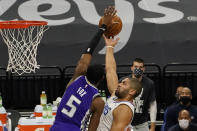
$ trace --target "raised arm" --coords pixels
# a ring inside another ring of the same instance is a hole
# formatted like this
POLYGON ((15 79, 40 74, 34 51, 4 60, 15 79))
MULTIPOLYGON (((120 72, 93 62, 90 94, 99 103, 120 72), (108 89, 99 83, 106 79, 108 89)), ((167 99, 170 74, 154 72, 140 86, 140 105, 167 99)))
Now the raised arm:
POLYGON ((114 56, 114 48, 117 43, 119 39, 118 37, 116 40, 115 40, 111 38, 112 39, 109 39, 104 36, 104 38, 106 45, 106 74, 107 86, 109 91, 111 95, 111 96, 115 95, 115 90, 117 89, 118 85, 118 78, 116 70, 116 62, 114 56))
POLYGON ((92 52, 93 53, 101 38, 103 34, 107 28, 107 24, 108 26, 112 21, 113 16, 116 14, 116 11, 114 7, 110 7, 106 8, 104 12, 104 16, 102 25, 99 29, 97 33, 93 38, 83 54, 82 55, 78 63, 73 76, 69 83, 68 82, 67 87, 79 76, 81 75, 85 75, 87 71, 87 69, 91 61, 92 56, 92 52))

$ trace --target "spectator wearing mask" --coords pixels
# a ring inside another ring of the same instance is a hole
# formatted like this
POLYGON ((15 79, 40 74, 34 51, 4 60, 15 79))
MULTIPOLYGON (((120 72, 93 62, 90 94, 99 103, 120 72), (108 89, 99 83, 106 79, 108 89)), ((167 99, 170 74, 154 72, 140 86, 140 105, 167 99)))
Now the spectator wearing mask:
POLYGON ((191 116, 191 122, 196 123, 197 123, 197 107, 191 104, 192 98, 192 94, 191 90, 187 87, 184 87, 182 90, 180 95, 179 98, 180 99, 178 104, 172 105, 168 108, 168 110, 166 114, 166 125, 164 129, 166 131, 168 131, 170 127, 174 126, 174 125, 178 124, 178 118, 177 120, 179 112, 184 109, 189 111, 189 112, 191 116))
POLYGON ((177 86, 175 97, 176 101, 172 104, 176 104, 179 103, 180 93, 181 95, 182 90, 184 87, 183 86, 179 86, 178 88, 177 86))
POLYGON ((191 122, 191 118, 190 113, 186 110, 181 110, 179 113, 178 120, 178 124, 175 125, 170 128, 169 131, 197 131, 197 124, 195 124, 191 122))
MULTIPOLYGON (((176 90, 175 98, 175 102, 171 105, 174 105, 180 102, 179 101, 179 100, 181 92, 184 87, 182 86, 178 86, 176 90)), ((166 115, 169 107, 167 108, 166 109, 164 113, 164 120, 162 121, 164 121, 160 131, 164 131, 164 130, 166 123, 166 115)))
MULTIPOLYGON (((157 106, 155 94, 155 89, 154 82, 149 78, 143 75, 144 71, 145 71, 144 60, 140 58, 135 58, 132 63, 131 70, 132 74, 125 77, 129 77, 138 79, 142 85, 142 90, 139 96, 134 99, 133 103, 135 108, 133 121, 132 121, 131 125, 133 126, 133 130, 136 131, 155 131, 155 124, 157 112, 157 106), (151 124, 150 122, 150 130, 149 127, 148 121, 150 117, 151 124)), ((123 78, 119 79, 122 80, 123 80, 123 78)))

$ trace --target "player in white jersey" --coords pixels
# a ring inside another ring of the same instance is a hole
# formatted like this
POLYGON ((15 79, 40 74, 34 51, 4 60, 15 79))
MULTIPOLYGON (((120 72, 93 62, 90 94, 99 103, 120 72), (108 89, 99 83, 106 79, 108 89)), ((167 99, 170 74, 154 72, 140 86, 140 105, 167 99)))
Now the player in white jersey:
MULTIPOLYGON (((119 105, 124 104, 130 108, 132 113, 134 112, 134 107, 131 103, 131 102, 124 101, 118 102, 115 100, 118 98, 114 97, 111 97, 107 100, 107 104, 106 102, 103 113, 100 119, 99 128, 96 130, 101 131, 109 131, 111 129, 113 120, 113 112, 119 105)), ((129 123, 129 125, 125 127, 125 131, 133 131, 131 130, 132 128, 130 124, 129 123)), ((131 120, 130 123, 132 120, 131 118, 131 120)))
POLYGON ((132 104, 133 99, 138 96, 141 92, 142 87, 140 83, 137 79, 133 78, 126 78, 121 81, 121 83, 118 83, 118 78, 116 70, 116 64, 114 56, 114 48, 117 43, 119 39, 114 40, 114 39, 107 38, 104 36, 105 41, 106 45, 106 73, 107 85, 109 90, 111 94, 111 96, 107 101, 105 105, 104 110, 100 119, 100 122, 97 131, 130 131, 133 129, 130 125, 134 115, 134 107, 132 104))

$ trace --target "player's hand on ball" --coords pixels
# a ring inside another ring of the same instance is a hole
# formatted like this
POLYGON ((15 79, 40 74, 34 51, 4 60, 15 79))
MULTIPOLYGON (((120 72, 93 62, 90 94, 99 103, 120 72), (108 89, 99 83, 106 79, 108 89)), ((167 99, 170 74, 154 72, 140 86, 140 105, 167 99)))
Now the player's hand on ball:
POLYGON ((116 15, 116 11, 117 12, 113 6, 109 6, 109 7, 105 9, 102 23, 103 24, 107 25, 105 26, 111 25, 112 21, 112 18, 116 15))

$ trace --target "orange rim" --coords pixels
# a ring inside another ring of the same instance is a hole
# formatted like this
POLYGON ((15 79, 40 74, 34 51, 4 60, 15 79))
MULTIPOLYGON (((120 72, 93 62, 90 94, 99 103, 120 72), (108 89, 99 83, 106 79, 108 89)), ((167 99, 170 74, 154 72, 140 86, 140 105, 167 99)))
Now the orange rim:
POLYGON ((4 21, 0 22, 0 29, 11 29, 24 28, 28 28, 30 26, 39 26, 46 25, 49 23, 45 21, 30 21, 22 20, 20 21, 4 21))

